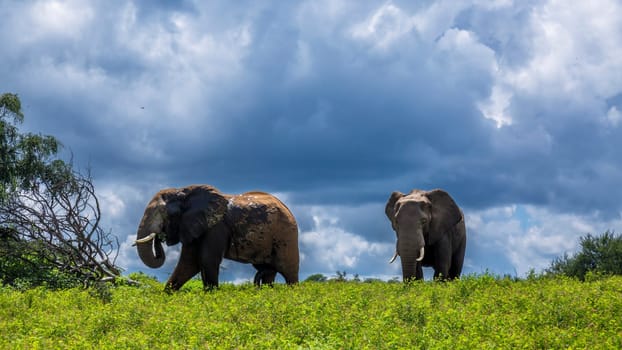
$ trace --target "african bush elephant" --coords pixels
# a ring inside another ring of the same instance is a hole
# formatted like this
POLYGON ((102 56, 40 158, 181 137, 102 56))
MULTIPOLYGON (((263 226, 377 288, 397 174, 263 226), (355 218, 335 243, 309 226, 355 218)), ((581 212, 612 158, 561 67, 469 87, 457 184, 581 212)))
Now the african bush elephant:
POLYGON ((399 254, 402 266, 403 280, 416 279, 423 279, 422 266, 433 266, 435 279, 453 279, 460 276, 462 269, 466 245, 466 229, 463 213, 447 192, 437 189, 430 191, 415 190, 409 193, 393 192, 386 205, 385 212, 390 221, 397 236, 396 251, 390 262, 392 263, 399 254))
POLYGON ((251 263, 258 270, 253 281, 258 285, 273 282, 277 272, 282 274, 288 284, 298 283, 299 266, 298 227, 294 217, 288 208, 277 198, 264 192, 250 192, 238 195, 221 194, 216 188, 206 185, 194 185, 178 189, 172 188, 159 191, 148 204, 138 229, 136 242, 138 253, 142 261, 151 268, 157 268, 163 265, 165 258, 162 242, 170 246, 181 242, 181 253, 178 263, 166 285, 166 289, 177 290, 187 281, 200 272, 204 287, 210 289, 218 286, 219 267, 223 258, 245 263, 251 263))

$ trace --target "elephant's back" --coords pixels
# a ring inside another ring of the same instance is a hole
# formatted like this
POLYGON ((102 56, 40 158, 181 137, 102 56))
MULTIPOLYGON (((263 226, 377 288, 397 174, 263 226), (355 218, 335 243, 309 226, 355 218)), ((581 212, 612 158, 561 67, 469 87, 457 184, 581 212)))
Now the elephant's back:
POLYGON ((266 214, 276 214, 282 220, 288 221, 294 225, 296 225, 295 218, 287 206, 275 196, 265 192, 257 191, 251 191, 242 194, 233 196, 229 199, 230 207, 232 206, 243 209, 243 211, 254 211, 259 209, 259 213, 266 214))
POLYGON ((273 195, 265 192, 259 191, 251 191, 235 196, 235 201, 241 204, 248 205, 264 205, 268 207, 276 207, 282 210, 287 213, 293 217, 292 213, 289 209, 280 199, 273 195))
POLYGON ((263 196, 274 197, 274 196, 268 193, 261 191, 250 191, 242 194, 239 196, 263 196))
POLYGON ((251 203, 256 203, 269 204, 277 198, 270 194, 265 192, 257 191, 246 192, 241 194, 232 196, 235 201, 246 204, 251 203))

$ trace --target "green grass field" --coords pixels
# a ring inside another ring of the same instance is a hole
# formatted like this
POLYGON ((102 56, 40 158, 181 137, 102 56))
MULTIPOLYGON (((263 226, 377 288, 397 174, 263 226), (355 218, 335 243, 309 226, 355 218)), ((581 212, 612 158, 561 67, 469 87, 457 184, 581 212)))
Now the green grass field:
POLYGON ((258 289, 249 284, 236 286, 225 284, 215 291, 203 292, 199 281, 194 280, 176 294, 165 294, 160 283, 146 279, 141 287, 122 286, 100 291, 77 289, 52 292, 41 288, 27 291, 0 289, 0 348, 7 349, 273 349, 600 349, 622 349, 622 277, 604 278, 586 282, 560 278, 552 279, 538 278, 516 281, 485 276, 468 276, 451 283, 418 282, 407 285, 399 283, 307 282, 291 287, 280 285, 258 289))

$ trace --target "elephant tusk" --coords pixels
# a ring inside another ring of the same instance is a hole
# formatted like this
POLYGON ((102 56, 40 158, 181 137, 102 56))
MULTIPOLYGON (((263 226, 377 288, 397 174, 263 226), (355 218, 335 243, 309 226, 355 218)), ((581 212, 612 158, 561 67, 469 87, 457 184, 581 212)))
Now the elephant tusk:
POLYGON ((140 243, 146 243, 151 241, 158 236, 157 235, 156 233, 151 233, 151 234, 141 239, 136 239, 132 246, 135 246, 140 243))
POLYGON ((424 256, 424 247, 421 247, 420 251, 419 258, 416 259, 417 262, 418 260, 418 262, 423 260, 424 256))
POLYGON ((397 257, 398 255, 397 251, 396 250, 392 258, 390 259, 389 264, 393 263, 397 257))

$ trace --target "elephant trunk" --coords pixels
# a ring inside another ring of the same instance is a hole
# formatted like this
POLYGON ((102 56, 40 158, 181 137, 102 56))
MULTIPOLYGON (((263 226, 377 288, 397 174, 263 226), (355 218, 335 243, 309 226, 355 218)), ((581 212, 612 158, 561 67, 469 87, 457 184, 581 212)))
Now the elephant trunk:
POLYGON ((396 248, 401 260, 403 279, 405 281, 416 277, 416 271, 417 263, 419 263, 423 260, 425 253, 423 236, 422 232, 416 232, 414 236, 406 236, 398 238, 397 244, 396 248))
POLYGON ((162 243, 157 234, 149 232, 147 225, 146 225, 142 221, 139 227, 135 244, 137 247, 138 254, 145 265, 151 268, 159 268, 165 263, 165 255, 162 243))
POLYGON ((416 267, 417 261, 413 258, 409 258, 401 257, 401 261, 403 277, 403 281, 406 282, 408 281, 416 278, 416 267))

